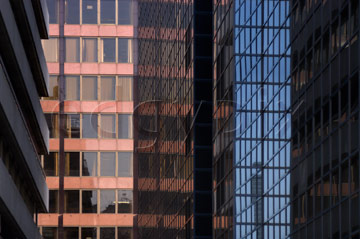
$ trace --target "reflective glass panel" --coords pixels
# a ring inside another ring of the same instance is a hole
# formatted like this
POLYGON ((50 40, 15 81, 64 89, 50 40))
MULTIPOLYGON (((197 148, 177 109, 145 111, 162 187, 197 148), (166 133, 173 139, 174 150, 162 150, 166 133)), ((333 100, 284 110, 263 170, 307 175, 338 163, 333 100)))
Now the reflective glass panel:
POLYGON ((97 24, 97 0, 83 0, 82 3, 82 24, 97 24))
POLYGON ((80 153, 78 152, 68 152, 70 153, 65 153, 65 176, 80 176, 80 153))
POLYGON ((80 81, 79 76, 65 76, 65 99, 68 100, 79 100, 80 98, 80 81))
POLYGON ((83 45, 82 46, 82 61, 85 62, 97 62, 98 60, 98 51, 97 38, 83 38, 82 41, 83 45))
POLYGON ((133 195, 132 191, 128 190, 118 190, 118 213, 131 213, 132 211, 132 207, 133 195))
POLYGON ((95 152, 83 152, 82 155, 82 176, 97 176, 97 153, 95 152))
POLYGON ((115 62, 116 53, 115 46, 115 38, 103 38, 102 37, 101 42, 102 57, 101 60, 103 62, 115 62))
POLYGON ((98 131, 97 127, 98 123, 97 124, 98 118, 99 117, 95 114, 83 114, 82 131, 82 138, 97 138, 98 136, 97 130, 98 131))
POLYGON ((78 38, 65 38, 65 62, 80 62, 80 39, 78 38))
POLYGON ((101 116, 101 127, 100 131, 101 135, 101 138, 116 138, 115 123, 115 115, 103 114, 101 116))
POLYGON ((83 76, 82 79, 82 100, 97 100, 97 77, 95 76, 83 76))
POLYGON ((79 24, 80 10, 80 5, 79 0, 66 0, 65 5, 65 23, 68 24, 79 24))
POLYGON ((132 41, 131 39, 123 38, 119 38, 118 41, 118 62, 121 63, 131 63, 132 61, 132 41))
POLYGON ((115 4, 115 0, 100 0, 101 16, 100 15, 101 24, 115 24, 115 11, 116 9, 115 4))
POLYGON ((119 114, 118 117, 118 138, 122 139, 131 138, 132 138, 132 117, 131 115, 123 114, 119 114))
POLYGON ((121 177, 131 177, 132 175, 132 153, 130 152, 118 152, 118 176, 121 177))
POLYGON ((100 155, 100 176, 115 176, 115 152, 101 152, 100 155))
POLYGON ((130 25, 132 22, 131 16, 132 7, 131 9, 132 3, 131 5, 131 0, 119 0, 118 3, 118 24, 121 25, 130 25))
POLYGON ((102 76, 101 79, 101 100, 115 100, 115 86, 116 78, 114 77, 102 76))
POLYGON ((115 190, 100 190, 100 213, 115 213, 115 190))

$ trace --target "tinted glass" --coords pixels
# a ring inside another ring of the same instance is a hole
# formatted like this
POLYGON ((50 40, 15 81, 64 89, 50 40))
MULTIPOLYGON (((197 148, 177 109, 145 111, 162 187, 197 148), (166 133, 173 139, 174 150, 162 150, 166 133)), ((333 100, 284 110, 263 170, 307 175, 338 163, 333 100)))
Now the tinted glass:
POLYGON ((97 229, 95 228, 81 228, 81 239, 97 239, 97 229))
POLYGON ((83 0, 82 3, 82 24, 97 24, 97 0, 83 0))
POLYGON ((132 191, 128 190, 118 190, 118 213, 131 213, 132 211, 132 204, 133 198, 132 191))
POLYGON ((49 76, 49 97, 46 99, 53 100, 57 100, 58 98, 59 89, 58 82, 59 76, 58 76, 53 75, 49 76))
POLYGON ((49 213, 57 213, 58 211, 58 190, 49 190, 49 213))
POLYGON ((103 38, 101 39, 102 53, 102 62, 115 62, 116 49, 115 46, 115 38, 103 38))
POLYGON ((65 156, 65 176, 80 176, 80 153, 78 152, 72 152, 70 153, 66 153, 65 156))
POLYGON ((52 152, 49 154, 44 156, 44 169, 46 176, 58 176, 57 166, 58 164, 58 154, 54 152, 52 152))
POLYGON ((115 4, 115 0, 100 0, 101 16, 100 15, 101 23, 104 24, 115 24, 115 11, 116 9, 115 4))
POLYGON ((97 39, 95 38, 85 38, 84 40, 83 38, 82 55, 82 61, 85 62, 96 62, 98 61, 98 57, 97 50, 98 49, 97 44, 97 39))
POLYGON ((78 38, 65 38, 65 62, 79 62, 80 60, 80 39, 78 38))
POLYGON ((132 62, 132 41, 129 39, 123 38, 119 38, 118 41, 118 62, 121 63, 128 63, 132 62))
POLYGON ((100 131, 101 135, 101 138, 114 138, 116 137, 115 124, 115 115, 103 114, 101 116, 101 127, 100 131))
POLYGON ((66 125, 67 135, 64 137, 71 138, 80 138, 80 115, 78 114, 68 114, 67 117, 67 122, 66 120, 67 127, 66 125))
POLYGON ((115 86, 116 78, 114 77, 107 77, 103 76, 102 78, 101 76, 101 100, 115 100, 115 86))
POLYGON ((58 0, 47 0, 47 4, 49 15, 49 22, 50 24, 54 24, 58 23, 58 0))
POLYGON ((132 23, 131 18, 131 10, 132 12, 131 4, 131 0, 119 0, 118 3, 118 24, 121 25, 129 25, 132 23))
POLYGON ((59 136, 58 133, 58 115, 56 114, 45 114, 45 118, 47 122, 49 129, 49 137, 52 138, 57 138, 59 136))
POLYGON ((97 176, 97 153, 93 152, 83 152, 82 155, 82 176, 97 176))
POLYGON ((68 100, 79 100, 80 98, 80 81, 79 76, 66 76, 65 79, 65 99, 68 100))
POLYGON ((101 152, 100 157, 100 176, 115 176, 115 153, 113 152, 101 152))
POLYGON ((79 190, 65 190, 65 213, 79 213, 79 190))
POLYGON ((115 213, 115 190, 100 190, 100 213, 115 213))
POLYGON ((100 228, 100 239, 115 239, 115 228, 100 228))
POLYGON ((118 239, 132 239, 132 228, 126 228, 118 227, 118 239))
POLYGON ((55 227, 42 227, 42 235, 44 239, 55 239, 59 238, 57 236, 57 228, 55 227))
POLYGON ((118 119, 118 138, 123 139, 132 138, 132 119, 131 115, 121 114, 119 114, 118 119))
POLYGON ((64 227, 64 238, 69 239, 78 239, 78 237, 79 229, 76 227, 64 227))
POLYGON ((97 130, 97 115, 95 114, 83 114, 82 134, 82 138, 96 138, 98 137, 97 130))
POLYGON ((79 0, 66 0, 65 7, 65 23, 68 24, 79 24, 80 9, 80 5, 79 0))
POLYGON ((132 153, 130 152, 119 152, 118 155, 118 176, 121 177, 128 177, 132 176, 132 153))
POLYGON ((82 81, 82 100, 97 100, 97 77, 95 76, 83 76, 82 81))
POLYGON ((58 38, 50 38, 47 40, 42 40, 42 44, 45 57, 47 62, 58 62, 58 38))
POLYGON ((82 213, 97 213, 97 190, 83 190, 82 193, 82 213))
POLYGON ((118 78, 117 89, 117 97, 119 101, 132 101, 132 91, 133 93, 132 84, 132 78, 130 77, 120 77, 118 78))

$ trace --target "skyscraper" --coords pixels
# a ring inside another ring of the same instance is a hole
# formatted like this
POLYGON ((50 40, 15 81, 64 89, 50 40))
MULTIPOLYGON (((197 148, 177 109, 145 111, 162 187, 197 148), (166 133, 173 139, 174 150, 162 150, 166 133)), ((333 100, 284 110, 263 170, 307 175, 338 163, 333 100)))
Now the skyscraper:
POLYGON ((57 238, 63 236, 67 238, 93 238, 128 239, 132 238, 133 215, 133 192, 132 155, 133 149, 132 118, 133 106, 132 85, 136 55, 134 44, 134 26, 137 20, 136 9, 136 1, 128 0, 47 0, 50 18, 50 39, 43 44, 50 75, 50 95, 41 102, 50 128, 50 154, 44 157, 42 161, 50 191, 50 213, 39 215, 39 224, 44 238, 57 238))
POLYGON ((291 102, 293 111, 292 122, 291 196, 292 215, 291 219, 292 229, 292 238, 359 238, 359 209, 359 71, 359 1, 355 0, 338 1, 334 0, 320 1, 291 1, 292 11, 291 21, 292 57, 292 93, 291 102))
POLYGON ((137 223, 138 238, 212 238, 212 141, 212 9, 212 2, 208 0, 182 1, 139 0, 138 4, 139 8, 139 23, 138 27, 139 49, 138 75, 136 83, 135 136, 135 172, 137 195, 136 201, 138 218, 137 223))
POLYGON ((43 112, 40 103, 40 96, 48 96, 48 74, 44 55, 41 45, 41 39, 48 39, 48 17, 45 2, 38 0, 29 1, 5 0, 0 3, 0 129, 0 238, 29 238, 40 239, 41 236, 37 226, 37 219, 38 213, 48 212, 48 189, 46 185, 45 177, 40 162, 40 155, 48 153, 48 130, 43 112))

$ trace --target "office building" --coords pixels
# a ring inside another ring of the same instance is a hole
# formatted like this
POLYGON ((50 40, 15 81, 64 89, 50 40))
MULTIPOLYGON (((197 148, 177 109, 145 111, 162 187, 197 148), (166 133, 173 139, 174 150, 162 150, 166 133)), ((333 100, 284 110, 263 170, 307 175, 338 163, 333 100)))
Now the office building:
POLYGON ((137 213, 137 226, 138 238, 212 238, 212 112, 212 2, 208 0, 173 1, 142 0, 138 2, 139 15, 138 30, 139 49, 138 74, 135 86, 135 139, 135 181, 137 213))
POLYGON ((0 6, 0 125, 0 238, 8 239, 17 238, 40 239, 41 236, 37 226, 38 220, 38 213, 48 212, 48 191, 43 170, 40 163, 41 154, 48 154, 48 130, 43 112, 40 103, 40 97, 48 95, 48 74, 44 55, 41 45, 41 39, 48 39, 48 19, 46 2, 38 0, 28 1, 2 0, 0 6))
POLYGON ((274 0, 266 1, 252 1, 239 0, 235 1, 217 1, 214 5, 214 83, 214 136, 213 140, 214 146, 214 238, 286 238, 290 233, 290 137, 291 133, 290 128, 291 121, 290 108, 290 11, 289 1, 274 0))
POLYGON ((133 144, 132 121, 133 103, 132 84, 136 57, 134 35, 134 29, 137 19, 136 1, 128 0, 47 0, 50 19, 50 39, 43 42, 50 78, 50 96, 43 99, 42 104, 50 129, 50 154, 42 159, 50 194, 50 213, 39 215, 39 225, 44 238, 131 239, 134 216, 133 211, 133 175, 132 170, 133 144))
POLYGON ((291 1, 292 83, 292 144, 291 175, 291 210, 292 238, 360 238, 359 201, 359 31, 359 0, 346 0, 342 1, 332 0, 314 1, 291 1))

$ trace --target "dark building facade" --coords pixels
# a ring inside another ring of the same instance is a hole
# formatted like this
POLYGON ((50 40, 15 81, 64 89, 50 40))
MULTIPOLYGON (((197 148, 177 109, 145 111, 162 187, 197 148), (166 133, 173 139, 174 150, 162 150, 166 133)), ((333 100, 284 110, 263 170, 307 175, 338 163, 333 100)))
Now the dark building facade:
POLYGON ((292 238, 359 238, 360 221, 359 192, 359 39, 359 0, 293 1, 291 3, 292 81, 292 144, 291 175, 291 209, 292 238))
POLYGON ((48 38, 48 15, 45 1, 37 0, 30 1, 24 0, 2 0, 0 6, 0 120, 0 222, 0 238, 8 239, 19 238, 26 238, 30 239, 41 238, 37 225, 37 213, 48 211, 48 190, 40 161, 40 155, 48 153, 48 128, 39 100, 41 96, 48 96, 48 73, 40 39, 48 38))
POLYGON ((138 32, 139 59, 138 66, 138 76, 134 86, 135 90, 135 155, 134 162, 136 195, 133 203, 137 206, 137 224, 138 238, 212 238, 212 119, 212 2, 207 0, 172 1, 140 0, 138 4, 139 13, 138 32))
POLYGON ((290 10, 289 1, 275 0, 255 1, 236 0, 232 1, 214 1, 214 111, 213 139, 214 151, 213 159, 214 183, 214 238, 287 238, 290 234, 290 128, 291 124, 290 103, 290 10))

